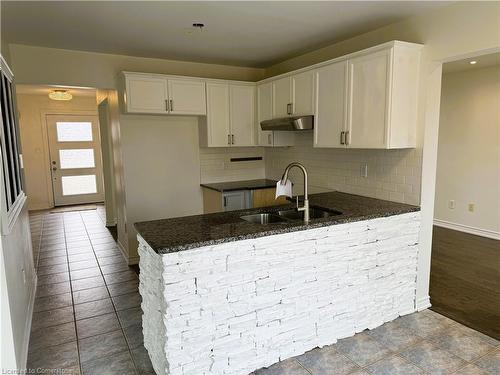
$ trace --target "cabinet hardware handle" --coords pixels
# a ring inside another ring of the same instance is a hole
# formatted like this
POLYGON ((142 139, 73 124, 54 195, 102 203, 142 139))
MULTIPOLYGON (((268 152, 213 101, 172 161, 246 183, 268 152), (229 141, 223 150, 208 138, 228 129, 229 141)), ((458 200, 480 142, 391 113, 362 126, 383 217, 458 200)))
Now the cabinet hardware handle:
POLYGON ((223 206, 226 207, 227 205, 227 198, 225 195, 223 198, 223 206))
POLYGON ((172 111, 174 110, 173 107, 174 109, 173 105, 173 101, 174 100, 170 99, 170 111, 172 111))
POLYGON ((165 102, 166 111, 168 112, 169 110, 169 100, 166 99, 165 102))
POLYGON ((235 145, 234 144, 234 135, 231 135, 231 144, 235 145))
POLYGON ((292 105, 293 105, 292 103, 288 103, 287 106, 287 113, 288 115, 292 115, 293 111, 292 110, 292 105))
POLYGON ((343 131, 341 131, 340 136, 340 144, 343 145, 345 144, 345 140, 344 135, 345 137, 345 132, 343 131))
POLYGON ((268 144, 271 145, 272 143, 271 134, 268 134, 268 144))
POLYGON ((347 131, 345 133, 345 144, 348 145, 350 144, 350 133, 351 132, 347 131))
POLYGON ((231 136, 232 135, 228 134, 228 145, 232 144, 231 143, 231 136))

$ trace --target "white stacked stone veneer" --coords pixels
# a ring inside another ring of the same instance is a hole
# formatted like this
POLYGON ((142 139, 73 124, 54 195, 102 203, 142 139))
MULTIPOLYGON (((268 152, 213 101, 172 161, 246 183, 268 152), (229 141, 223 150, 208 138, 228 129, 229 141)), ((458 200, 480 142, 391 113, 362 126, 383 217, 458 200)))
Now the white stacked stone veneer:
POLYGON ((142 299, 144 343, 157 374, 188 375, 220 374, 243 375, 317 347, 335 343, 338 339, 351 336, 358 332, 376 327, 399 316, 416 311, 415 302, 419 224, 421 215, 417 212, 264 237, 209 246, 161 255, 156 253, 139 236, 140 271, 140 292, 142 299))

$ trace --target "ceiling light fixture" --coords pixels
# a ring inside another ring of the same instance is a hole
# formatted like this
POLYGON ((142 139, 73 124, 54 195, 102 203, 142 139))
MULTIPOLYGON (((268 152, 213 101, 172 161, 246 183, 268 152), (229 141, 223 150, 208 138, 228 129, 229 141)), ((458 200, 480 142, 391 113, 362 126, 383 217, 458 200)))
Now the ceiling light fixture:
POLYGON ((477 63, 477 61, 475 60, 473 60, 469 62, 472 66, 473 65, 477 63))
POLYGON ((72 99, 72 94, 71 94, 66 90, 55 90, 51 92, 48 95, 50 99, 55 100, 64 101, 68 101, 72 99))

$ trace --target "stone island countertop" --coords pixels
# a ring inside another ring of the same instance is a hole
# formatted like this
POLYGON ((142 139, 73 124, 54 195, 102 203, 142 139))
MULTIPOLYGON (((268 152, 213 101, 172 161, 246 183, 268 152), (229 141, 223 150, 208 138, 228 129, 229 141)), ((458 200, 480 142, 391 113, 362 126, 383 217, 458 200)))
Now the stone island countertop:
POLYGON ((294 208, 293 204, 210 214, 181 217, 134 223, 138 233, 153 250, 160 254, 164 254, 227 242, 242 240, 304 230, 332 225, 359 221, 402 214, 420 210, 420 207, 339 192, 328 192, 326 193, 313 194, 309 196, 310 205, 341 212, 341 214, 319 219, 313 219, 306 225, 301 221, 287 221, 263 225, 251 223, 243 220, 241 216, 265 212, 276 212, 285 208, 294 208))

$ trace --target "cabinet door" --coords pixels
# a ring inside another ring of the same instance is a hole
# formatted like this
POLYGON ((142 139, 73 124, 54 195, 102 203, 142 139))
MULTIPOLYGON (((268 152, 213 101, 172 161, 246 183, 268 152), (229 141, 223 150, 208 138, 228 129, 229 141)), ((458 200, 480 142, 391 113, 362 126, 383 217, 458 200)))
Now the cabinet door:
POLYGON ((387 140, 387 122, 389 90, 389 68, 390 50, 386 50, 374 53, 349 60, 349 74, 348 133, 347 142, 349 146, 359 148, 385 148, 387 140))
POLYGON ((255 87, 247 85, 230 85, 230 122, 232 141, 232 146, 254 146, 255 120, 255 87))
POLYGON ((127 74, 125 79, 126 89, 126 102, 127 112, 136 113, 148 113, 167 114, 167 80, 163 78, 143 76, 144 75, 129 75, 127 74))
POLYGON ((295 75, 291 77, 292 85, 292 109, 293 115, 312 115, 314 112, 314 101, 315 97, 314 86, 314 71, 307 71, 302 73, 295 75))
POLYGON ((168 91, 170 103, 170 114, 199 115, 206 115, 206 109, 205 82, 200 80, 176 79, 168 79, 168 91))
POLYGON ((272 82, 272 95, 273 93, 272 102, 273 110, 272 112, 273 118, 285 117, 289 115, 289 105, 291 105, 291 81, 290 77, 286 77, 272 82))
POLYGON ((229 85, 222 83, 207 83, 206 89, 207 93, 207 147, 228 147, 230 143, 230 138, 229 99, 229 85))
POLYGON ((237 191, 225 192, 222 194, 223 202, 223 211, 231 211, 243 209, 247 208, 245 192, 244 190, 239 190, 237 191))
POLYGON ((272 147, 273 143, 273 131, 263 131, 261 128, 260 123, 265 120, 268 120, 272 118, 272 87, 271 83, 265 83, 258 86, 257 88, 258 106, 257 125, 258 145, 263 146, 272 147))
POLYGON ((347 61, 342 61, 317 69, 314 74, 315 78, 317 102, 315 112, 314 137, 314 147, 345 147, 341 141, 341 136, 346 127, 346 107, 347 83, 346 79, 347 69, 347 61))

